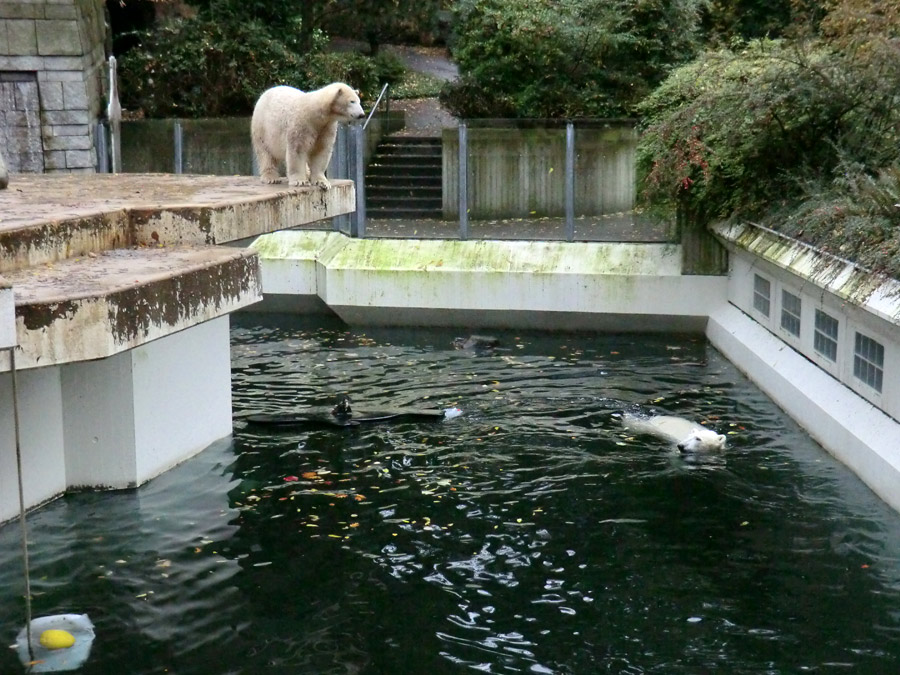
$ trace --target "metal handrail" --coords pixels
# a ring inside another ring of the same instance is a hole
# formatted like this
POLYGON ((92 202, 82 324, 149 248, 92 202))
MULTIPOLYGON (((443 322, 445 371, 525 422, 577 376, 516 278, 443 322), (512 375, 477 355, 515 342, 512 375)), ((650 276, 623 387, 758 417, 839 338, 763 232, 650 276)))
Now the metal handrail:
POLYGON ((389 83, 385 83, 375 103, 372 107, 370 112, 366 120, 362 126, 363 129, 366 129, 369 123, 373 117, 386 93, 389 87, 389 83))

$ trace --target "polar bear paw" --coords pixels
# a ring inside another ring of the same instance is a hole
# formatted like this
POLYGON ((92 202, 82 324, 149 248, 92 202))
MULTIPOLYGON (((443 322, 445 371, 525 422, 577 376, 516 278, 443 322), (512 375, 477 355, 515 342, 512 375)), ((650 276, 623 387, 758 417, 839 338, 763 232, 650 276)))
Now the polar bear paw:
POLYGON ((262 173, 260 177, 261 182, 265 184, 273 184, 278 182, 279 178, 278 174, 274 171, 268 171, 262 173))
POLYGON ((295 187, 307 187, 311 185, 310 181, 308 179, 290 178, 288 182, 290 186, 295 187))
POLYGON ((329 190, 331 187, 331 183, 324 176, 315 180, 313 184, 318 187, 324 190, 329 190))

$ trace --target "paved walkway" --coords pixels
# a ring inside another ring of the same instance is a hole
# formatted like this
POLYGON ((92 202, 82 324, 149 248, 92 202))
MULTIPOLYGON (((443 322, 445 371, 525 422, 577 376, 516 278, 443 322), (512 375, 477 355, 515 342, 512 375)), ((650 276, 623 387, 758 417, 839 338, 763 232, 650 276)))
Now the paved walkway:
MULTIPOLYGON (((603 216, 575 218, 574 241, 609 242, 665 242, 674 239, 666 227, 652 222, 638 214, 630 212, 603 216)), ((564 218, 541 218, 537 219, 507 219, 484 221, 473 221, 469 223, 468 238, 474 240, 486 239, 507 240, 536 240, 561 241, 567 238, 564 218)), ((366 236, 376 238, 460 239, 460 229, 458 221, 424 220, 368 220, 366 226, 366 236)))

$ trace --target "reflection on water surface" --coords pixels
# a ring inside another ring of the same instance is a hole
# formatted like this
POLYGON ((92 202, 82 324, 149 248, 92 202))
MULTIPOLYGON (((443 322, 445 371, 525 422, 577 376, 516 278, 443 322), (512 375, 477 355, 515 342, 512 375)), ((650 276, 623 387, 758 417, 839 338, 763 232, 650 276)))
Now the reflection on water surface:
MULTIPOLYGON (((30 516, 36 613, 87 611, 98 627, 94 651, 84 673, 538 673, 695 673, 894 672, 897 668, 900 519, 842 467, 833 461, 702 339, 683 337, 554 335, 498 331, 500 347, 486 351, 454 350, 451 331, 351 329, 334 322, 243 315, 232 332, 235 416, 325 404, 347 391, 357 404, 460 407, 465 415, 454 420, 329 428, 273 430, 237 422, 234 435, 135 492, 72 495, 30 516), (704 421, 730 437, 726 456, 689 461, 656 439, 625 435, 614 414, 624 409, 664 412, 704 421)), ((11 644, 23 621, 17 527, 0 528, 0 628, 11 644)), ((0 672, 21 672, 12 651, 0 654, 0 672)))

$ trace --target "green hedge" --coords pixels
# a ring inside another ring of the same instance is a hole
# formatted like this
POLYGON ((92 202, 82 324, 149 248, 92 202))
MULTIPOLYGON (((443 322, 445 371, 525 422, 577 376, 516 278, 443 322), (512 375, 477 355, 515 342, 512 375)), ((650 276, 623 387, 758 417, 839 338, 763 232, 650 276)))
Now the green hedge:
POLYGON ((314 51, 302 56, 278 40, 261 23, 217 22, 196 18, 177 21, 139 35, 140 44, 125 54, 120 61, 119 73, 122 104, 127 110, 140 111, 147 117, 182 117, 186 118, 249 115, 260 93, 271 86, 285 84, 305 90, 314 89, 334 81, 344 81, 362 92, 366 99, 373 101, 383 83, 397 78, 402 66, 388 56, 372 59, 356 52, 336 52, 314 51))

